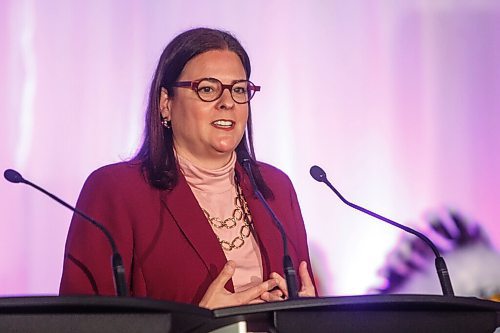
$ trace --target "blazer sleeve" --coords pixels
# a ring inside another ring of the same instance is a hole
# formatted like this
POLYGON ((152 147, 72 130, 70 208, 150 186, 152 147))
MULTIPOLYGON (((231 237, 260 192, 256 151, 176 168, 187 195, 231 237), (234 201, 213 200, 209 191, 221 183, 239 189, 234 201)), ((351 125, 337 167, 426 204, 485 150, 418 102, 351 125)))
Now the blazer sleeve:
POLYGON ((293 217, 294 224, 290 227, 296 230, 294 232, 296 239, 294 239, 299 261, 306 261, 309 274, 316 289, 315 281, 311 263, 310 259, 308 246, 307 235, 301 211, 297 195, 293 186, 291 182, 287 176, 289 187, 289 191, 291 207, 291 213, 293 217))
MULTIPOLYGON (((90 294, 103 295, 115 295, 115 291, 111 266, 112 249, 108 240, 102 231, 75 213, 71 222, 66 244, 63 266, 63 272, 60 287, 60 295, 90 294)), ((77 209, 105 226, 114 238, 119 251, 123 258, 126 272, 130 274, 133 248, 132 226, 129 209, 120 183, 127 179, 117 179, 111 168, 104 167, 92 173, 86 181, 80 194, 77 204, 77 209)), ((128 284, 130 286, 130 276, 127 276, 128 284)))
POLYGON ((301 260, 307 263, 309 274, 315 286, 315 282, 308 248, 307 235, 297 195, 290 179, 284 172, 268 164, 260 163, 260 169, 266 182, 273 192, 274 198, 269 201, 271 205, 275 210, 284 226, 287 235, 289 247, 296 255, 292 257, 296 270, 301 260))

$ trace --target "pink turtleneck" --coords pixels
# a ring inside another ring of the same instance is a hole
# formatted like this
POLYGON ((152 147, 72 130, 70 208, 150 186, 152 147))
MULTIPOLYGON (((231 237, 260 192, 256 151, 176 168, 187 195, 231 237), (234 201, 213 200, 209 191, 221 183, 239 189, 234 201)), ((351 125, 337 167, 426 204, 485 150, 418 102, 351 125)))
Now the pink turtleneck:
MULTIPOLYGON (((234 201, 237 194, 235 180, 235 172, 236 154, 233 153, 229 162, 224 166, 218 169, 212 170, 203 168, 195 165, 181 155, 177 154, 177 158, 181 171, 185 177, 200 206, 208 212, 211 217, 218 217, 222 220, 231 217, 235 208, 234 201)), ((236 269, 232 279, 235 291, 237 292, 245 290, 263 281, 263 273, 260 250, 252 234, 248 238, 244 238, 245 242, 242 247, 233 249, 229 251, 223 250, 227 260, 233 260, 236 264, 236 269)), ((230 242, 240 234, 240 229, 243 224, 243 220, 240 220, 235 228, 217 228, 210 224, 214 232, 220 239, 230 242)))

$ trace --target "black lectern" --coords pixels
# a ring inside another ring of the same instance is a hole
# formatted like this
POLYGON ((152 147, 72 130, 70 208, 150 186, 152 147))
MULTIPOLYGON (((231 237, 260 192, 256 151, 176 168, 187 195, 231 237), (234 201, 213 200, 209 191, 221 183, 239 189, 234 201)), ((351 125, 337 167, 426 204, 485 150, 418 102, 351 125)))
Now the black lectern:
POLYGON ((366 295, 357 296, 301 299, 290 301, 226 308, 211 311, 190 305, 146 299, 107 297, 34 297, 0 298, 0 332, 69 332, 73 333, 88 332, 209 332, 213 330, 223 329, 244 320, 249 331, 258 332, 407 332, 417 332, 492 333, 500 324, 500 303, 465 297, 450 297, 430 295, 366 295))
POLYGON ((0 332, 48 332, 52 333, 117 332, 123 333, 148 332, 189 332, 203 326, 213 318, 211 311, 187 304, 176 303, 134 298, 102 297, 85 296, 77 297, 26 297, 0 298, 0 332))
POLYGON ((247 321, 249 331, 274 330, 278 332, 302 333, 311 332, 387 332, 426 333, 437 332, 471 333, 494 332, 496 327, 500 326, 500 303, 473 298, 436 296, 432 295, 367 295, 361 296, 317 298, 302 299, 278 303, 272 303, 220 309, 214 311, 214 319, 231 317, 247 321))

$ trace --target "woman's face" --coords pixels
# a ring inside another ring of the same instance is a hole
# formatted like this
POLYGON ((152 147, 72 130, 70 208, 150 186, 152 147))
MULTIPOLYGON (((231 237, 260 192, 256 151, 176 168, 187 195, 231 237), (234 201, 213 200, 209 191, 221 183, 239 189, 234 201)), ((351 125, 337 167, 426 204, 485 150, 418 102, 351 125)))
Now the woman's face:
MULTIPOLYGON (((177 153, 201 166, 209 168, 219 168, 228 162, 233 152, 241 140, 245 130, 248 117, 248 104, 238 104, 234 102, 228 89, 224 90, 220 98, 212 102, 205 102, 200 99, 195 91, 189 88, 175 88, 175 95, 170 98, 166 90, 162 90, 160 101, 160 107, 162 111, 162 116, 171 120, 174 144, 177 153)), ((236 53, 226 50, 211 50, 192 58, 185 66, 177 81, 194 81, 206 78, 216 78, 224 84, 230 84, 238 80, 246 80, 246 74, 240 59, 236 53)))

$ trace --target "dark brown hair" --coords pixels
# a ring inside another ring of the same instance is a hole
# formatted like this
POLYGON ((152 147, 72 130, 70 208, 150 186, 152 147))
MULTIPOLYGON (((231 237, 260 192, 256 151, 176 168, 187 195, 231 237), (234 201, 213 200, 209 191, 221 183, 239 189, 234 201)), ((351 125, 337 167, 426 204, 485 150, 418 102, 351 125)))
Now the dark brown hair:
MULTIPOLYGON (((151 84, 148 103, 146 113, 144 138, 141 148, 133 160, 141 163, 148 181, 153 186, 160 189, 172 189, 178 183, 178 170, 174 152, 172 130, 164 127, 161 122, 160 103, 161 87, 166 88, 169 96, 174 96, 175 92, 171 85, 177 80, 188 61, 198 55, 211 50, 228 50, 238 54, 246 73, 246 78, 250 79, 251 67, 248 55, 237 39, 229 33, 220 30, 205 28, 196 28, 184 32, 175 37, 166 47, 161 56, 151 84)), ((246 131, 236 149, 236 153, 244 151, 250 155, 252 168, 258 188, 266 198, 272 198, 273 194, 264 181, 257 166, 253 144, 253 139, 250 104, 246 131)))

